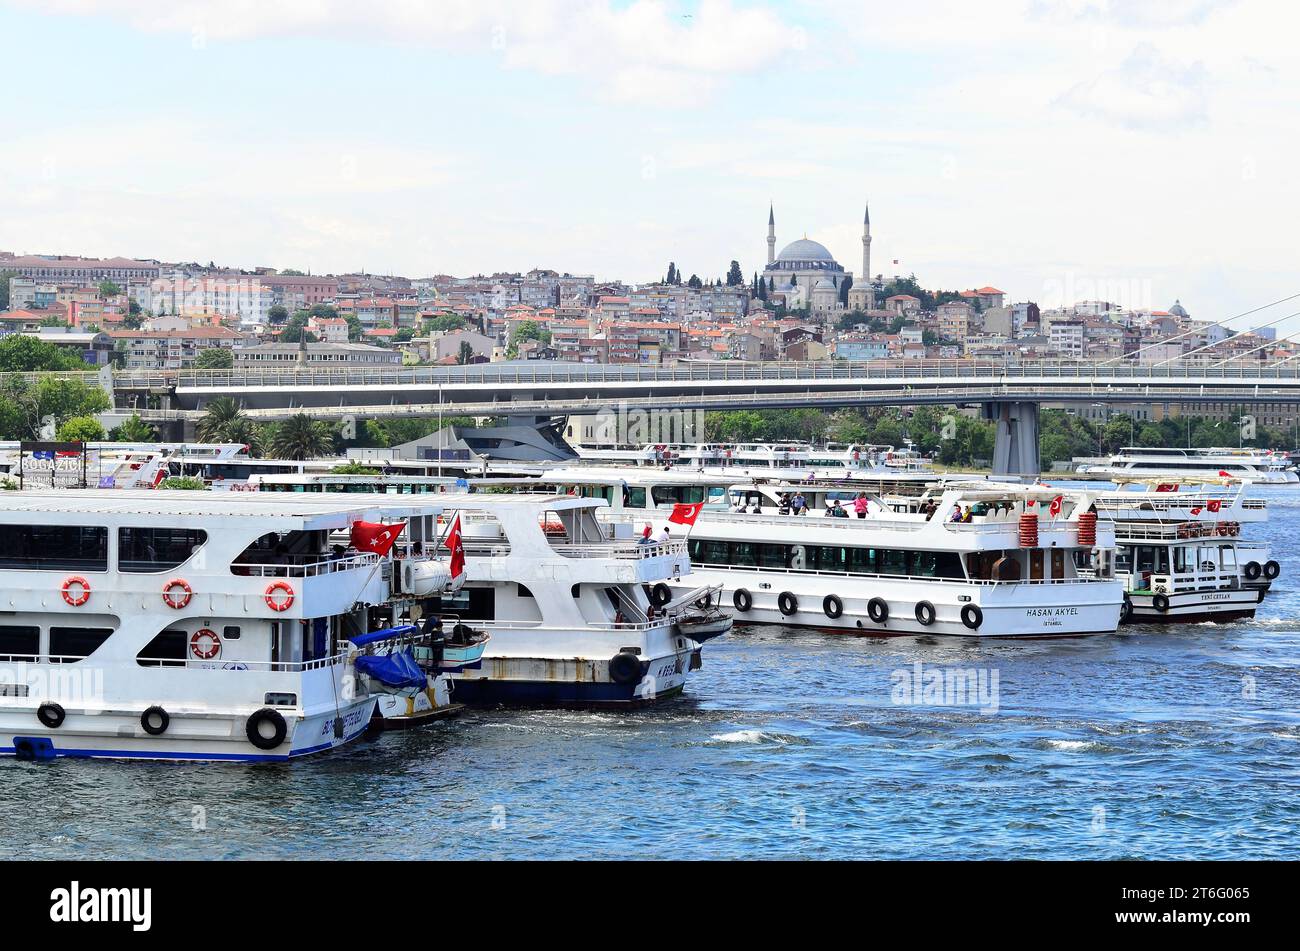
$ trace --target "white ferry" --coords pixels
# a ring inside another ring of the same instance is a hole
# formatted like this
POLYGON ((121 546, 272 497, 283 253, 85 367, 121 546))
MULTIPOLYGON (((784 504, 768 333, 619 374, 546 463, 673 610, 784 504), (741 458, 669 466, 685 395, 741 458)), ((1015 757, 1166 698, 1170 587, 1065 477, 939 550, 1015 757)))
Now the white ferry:
MULTIPOLYGON (((416 538, 434 538, 438 505, 377 498, 242 496, 201 492, 91 490, 72 493, 40 491, 0 493, 0 572, 6 581, 0 630, 0 752, 27 757, 75 756, 215 760, 284 760, 337 747, 365 731, 377 702, 357 678, 348 636, 371 628, 370 612, 393 599, 401 573, 392 556, 343 549, 358 521, 400 527, 416 538)), ((445 581, 447 568, 425 574, 445 581)))
POLYGON ((452 673, 458 703, 587 706, 637 706, 680 694, 689 673, 701 665, 700 643, 691 635, 705 618, 694 604, 711 593, 706 588, 687 584, 691 570, 684 542, 637 543, 628 524, 612 526, 596 519, 605 501, 571 496, 479 493, 440 497, 445 506, 458 505, 466 567, 462 585, 454 594, 422 600, 421 610, 490 634, 482 660, 452 673), (682 582, 683 595, 675 599, 668 585, 682 582))
POLYGON ((576 451, 581 462, 602 465, 677 468, 714 472, 729 470, 741 472, 748 476, 779 476, 796 470, 810 477, 827 478, 887 474, 906 474, 933 477, 932 460, 920 454, 910 443, 901 449, 885 445, 847 444, 832 443, 820 448, 798 442, 773 442, 769 443, 678 443, 647 445, 637 449, 591 449, 579 447, 576 451))
MULTIPOLYGON (((690 537, 691 582, 720 587, 738 622, 806 626, 880 634, 942 633, 969 636, 1067 636, 1115 631, 1123 601, 1121 583, 1112 577, 1114 538, 1111 526, 1089 511, 1096 492, 978 482, 942 484, 916 495, 871 495, 860 519, 851 504, 838 507, 844 517, 783 514, 774 499, 786 484, 736 483, 718 475, 571 468, 550 470, 539 481, 574 496, 596 496, 610 503, 609 518, 655 534, 667 529, 672 537, 690 537), (699 505, 698 520, 690 527, 667 521, 674 505, 699 505), (756 488, 760 492, 753 506, 747 504, 756 488)), ((850 491, 837 484, 823 489, 802 486, 826 514, 837 500, 826 496, 850 491)), ((689 585, 670 582, 678 592, 689 585)))
POLYGON ((1287 453, 1271 450, 1219 448, 1196 449, 1127 447, 1107 457, 1077 459, 1076 471, 1080 474, 1110 478, 1168 476, 1170 481, 1211 479, 1225 477, 1247 480, 1256 484, 1293 484, 1300 481, 1287 453))
POLYGON ((25 443, 8 441, 0 443, 0 473, 24 489, 51 488, 155 489, 167 476, 189 474, 203 466, 247 458, 247 445, 237 444, 88 442, 84 443, 25 443))
POLYGON ((1243 541, 1243 527, 1268 519, 1265 500, 1246 498, 1242 483, 1233 488, 1223 480, 1205 484, 1181 485, 1140 482, 1124 491, 1104 494, 1097 501, 1099 513, 1114 522, 1117 542, 1116 572, 1125 585, 1126 621, 1137 623, 1181 622, 1203 620, 1226 621, 1251 617, 1282 569, 1264 544, 1243 541))

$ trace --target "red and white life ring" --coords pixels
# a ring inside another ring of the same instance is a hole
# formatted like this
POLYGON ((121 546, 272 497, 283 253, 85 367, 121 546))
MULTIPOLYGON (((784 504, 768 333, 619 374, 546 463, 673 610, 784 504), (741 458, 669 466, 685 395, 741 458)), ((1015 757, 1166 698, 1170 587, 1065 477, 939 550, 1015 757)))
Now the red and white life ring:
POLYGON ((91 593, 91 588, 87 580, 80 576, 69 576, 63 583, 61 587, 61 594, 67 604, 74 607, 78 607, 84 604, 89 600, 91 593), (73 594, 72 588, 79 587, 79 593, 73 594))
POLYGON ((190 638, 190 650, 195 657, 201 660, 209 660, 219 656, 222 646, 220 637, 214 630, 202 628, 193 633, 190 638))
POLYGON ((174 578, 167 582, 163 589, 162 597, 165 604, 174 609, 183 609, 191 601, 193 594, 192 588, 184 579, 174 578), (175 594, 178 588, 181 594, 175 594))
POLYGON ((295 593, 292 587, 285 581, 276 581, 269 585, 265 591, 264 598, 268 607, 275 611, 280 612, 288 610, 293 604, 295 600, 295 593), (283 592, 285 596, 282 601, 276 597, 277 592, 283 592))

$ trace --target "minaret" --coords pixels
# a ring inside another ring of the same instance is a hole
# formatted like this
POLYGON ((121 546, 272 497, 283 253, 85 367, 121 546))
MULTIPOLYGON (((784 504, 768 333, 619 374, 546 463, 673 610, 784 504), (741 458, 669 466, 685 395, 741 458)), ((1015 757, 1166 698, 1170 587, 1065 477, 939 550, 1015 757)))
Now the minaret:
POLYGON ((869 211, 869 205, 866 205, 864 213, 864 230, 862 239, 863 249, 862 278, 864 282, 869 283, 871 279, 870 264, 870 251, 871 241, 869 211))
POLYGON ((769 221, 767 241, 768 248, 767 257, 767 262, 770 266, 775 260, 775 242, 776 244, 774 217, 774 209, 770 204, 769 215, 769 221))

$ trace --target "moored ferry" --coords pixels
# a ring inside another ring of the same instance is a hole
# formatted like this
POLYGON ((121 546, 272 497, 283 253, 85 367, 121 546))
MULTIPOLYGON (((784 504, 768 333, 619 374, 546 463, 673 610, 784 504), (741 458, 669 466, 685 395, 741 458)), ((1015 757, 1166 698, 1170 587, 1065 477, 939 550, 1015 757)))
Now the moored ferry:
POLYGON ((1263 485, 1294 484, 1300 481, 1288 455, 1279 451, 1259 449, 1207 448, 1203 449, 1126 447, 1109 456, 1076 460, 1076 470, 1079 474, 1109 478, 1167 476, 1169 481, 1235 478, 1263 485))
POLYGON ((1282 570, 1265 545, 1243 538, 1250 525, 1267 520, 1267 502, 1245 496, 1246 485, 1222 478, 1189 483, 1163 483, 1140 480, 1117 491, 1099 496, 1098 510, 1114 523, 1117 543, 1116 572, 1124 583, 1128 622, 1159 623, 1205 620, 1224 621, 1251 617, 1282 570))
POLYGON ((0 752, 33 758, 67 756, 261 761, 290 759, 334 748, 358 736, 369 724, 376 701, 356 676, 349 636, 370 628, 372 610, 391 601, 399 571, 392 552, 352 548, 358 526, 369 526, 382 535, 433 538, 439 507, 377 498, 235 496, 201 492, 88 490, 74 493, 30 492, 0 493, 0 574, 4 579, 4 617, 0 619, 0 752))

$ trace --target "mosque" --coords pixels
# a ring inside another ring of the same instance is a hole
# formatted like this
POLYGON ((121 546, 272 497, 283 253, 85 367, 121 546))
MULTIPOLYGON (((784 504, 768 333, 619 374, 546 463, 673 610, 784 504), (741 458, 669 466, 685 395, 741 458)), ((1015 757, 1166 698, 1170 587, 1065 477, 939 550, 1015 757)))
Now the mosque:
POLYGON ((824 245, 805 237, 788 244, 777 254, 776 247, 774 208, 770 207, 767 240, 767 262, 761 278, 769 284, 769 293, 784 294, 788 306, 795 308, 808 307, 811 316, 829 317, 847 310, 869 310, 875 307, 874 292, 870 282, 870 249, 871 243, 869 207, 864 211, 861 283, 854 283, 852 273, 843 268, 824 245), (841 301, 841 288, 847 279, 850 285, 847 295, 847 305, 841 301))

